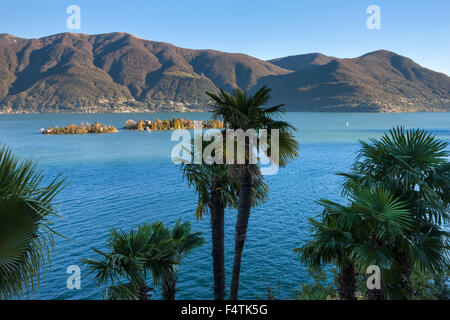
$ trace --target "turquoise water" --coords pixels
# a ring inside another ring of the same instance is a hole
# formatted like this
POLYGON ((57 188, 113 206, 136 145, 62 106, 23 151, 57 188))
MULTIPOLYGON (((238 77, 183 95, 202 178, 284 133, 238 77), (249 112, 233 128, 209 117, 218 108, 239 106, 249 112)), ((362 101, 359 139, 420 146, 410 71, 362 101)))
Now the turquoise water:
MULTIPOLYGON (((163 119, 175 116, 199 120, 207 119, 209 114, 89 114, 25 115, 0 115, 0 142, 9 145, 17 156, 36 159, 44 173, 50 178, 61 172, 68 177, 69 185, 58 197, 59 207, 63 217, 55 222, 54 229, 69 239, 57 239, 51 270, 43 273, 39 292, 31 297, 42 299, 97 299, 102 297, 102 293, 80 264, 78 259, 95 256, 89 247, 104 248, 109 228, 116 227, 127 230, 141 223, 159 220, 171 225, 180 217, 192 221, 194 231, 203 231, 208 242, 188 256, 180 268, 177 298, 182 299, 209 299, 213 296, 212 281, 212 266, 209 222, 207 218, 197 222, 194 217, 196 199, 194 193, 186 187, 176 166, 171 162, 170 153, 175 143, 170 141, 170 132, 127 132, 122 130, 118 133, 106 135, 83 135, 45 136, 40 134, 39 129, 57 125, 61 126, 84 121, 112 124, 120 129, 127 119, 163 119), (82 269, 82 282, 80 291, 66 289, 66 267, 79 264, 82 269)), ((269 202, 252 211, 243 261, 239 297, 249 299, 264 298, 269 285, 280 298, 291 298, 293 290, 298 289, 302 282, 309 281, 306 271, 293 253, 293 249, 303 244, 308 238, 307 217, 319 214, 320 208, 316 202, 322 197, 340 200, 340 179, 333 173, 348 170, 358 146, 357 140, 380 136, 393 126, 419 127, 428 129, 443 139, 450 141, 450 113, 379 114, 323 113, 288 113, 285 119, 298 128, 298 138, 301 144, 301 157, 274 175, 266 178, 271 190, 269 202)), ((226 213, 226 246, 227 284, 230 280, 233 254, 235 210, 226 213)))

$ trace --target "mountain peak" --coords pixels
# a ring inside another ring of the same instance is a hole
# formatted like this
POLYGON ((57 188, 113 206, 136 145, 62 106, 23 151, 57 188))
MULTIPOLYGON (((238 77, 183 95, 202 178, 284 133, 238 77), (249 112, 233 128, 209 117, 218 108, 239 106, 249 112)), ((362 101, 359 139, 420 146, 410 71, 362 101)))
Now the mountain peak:
POLYGON ((16 43, 20 40, 23 39, 18 37, 17 37, 13 35, 6 33, 0 33, 0 44, 12 44, 16 43))
POLYGON ((307 53, 309 54, 304 54, 288 56, 286 57, 269 60, 269 62, 286 69, 293 70, 297 71, 305 67, 312 65, 323 65, 328 63, 335 58, 327 56, 320 53, 307 53))
POLYGON ((397 53, 387 50, 383 49, 379 49, 365 54, 360 57, 369 56, 377 56, 390 57, 395 55, 399 55, 397 53))

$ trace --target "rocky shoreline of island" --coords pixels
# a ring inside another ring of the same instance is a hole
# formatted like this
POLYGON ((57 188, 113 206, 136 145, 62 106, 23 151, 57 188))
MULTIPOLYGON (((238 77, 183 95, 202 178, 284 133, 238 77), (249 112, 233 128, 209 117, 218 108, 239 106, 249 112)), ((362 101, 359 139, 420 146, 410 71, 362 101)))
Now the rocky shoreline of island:
POLYGON ((61 127, 57 126, 53 127, 50 127, 46 129, 42 128, 41 130, 42 134, 47 135, 51 135, 74 134, 99 134, 114 133, 118 132, 117 128, 112 125, 107 125, 96 122, 95 121, 93 125, 86 121, 86 124, 82 123, 77 125, 73 124, 67 126, 61 127))

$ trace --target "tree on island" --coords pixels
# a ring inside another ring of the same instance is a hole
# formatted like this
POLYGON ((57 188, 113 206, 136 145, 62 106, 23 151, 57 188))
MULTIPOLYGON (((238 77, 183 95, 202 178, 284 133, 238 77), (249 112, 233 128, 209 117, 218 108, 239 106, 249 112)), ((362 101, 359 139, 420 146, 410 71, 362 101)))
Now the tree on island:
POLYGON ((62 127, 55 126, 54 128, 49 128, 42 131, 42 134, 52 135, 67 134, 86 134, 115 133, 119 131, 112 125, 106 125, 96 122, 92 125, 87 122, 85 126, 82 122, 78 125, 72 124, 68 126, 62 127))

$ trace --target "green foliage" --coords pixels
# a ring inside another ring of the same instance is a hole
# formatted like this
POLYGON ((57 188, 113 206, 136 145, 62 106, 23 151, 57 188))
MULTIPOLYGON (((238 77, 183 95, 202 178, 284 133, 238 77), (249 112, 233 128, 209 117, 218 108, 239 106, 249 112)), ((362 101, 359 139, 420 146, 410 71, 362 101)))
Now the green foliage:
MULTIPOLYGON (((344 192, 348 192, 353 184, 368 186, 382 186, 404 202, 412 215, 412 227, 405 234, 407 241, 396 243, 395 248, 398 256, 402 257, 401 266, 403 272, 407 274, 411 268, 427 272, 440 273, 449 268, 448 233, 441 228, 448 222, 450 205, 449 199, 450 189, 450 164, 448 160, 449 152, 447 151, 448 143, 421 129, 414 129, 406 130, 400 126, 391 130, 379 140, 371 139, 369 143, 361 142, 361 149, 350 174, 342 174, 346 179, 344 185, 344 192)), ((403 275, 400 279, 407 291, 408 281, 407 276, 403 275)))
POLYGON ((348 190, 348 186, 355 183, 366 186, 379 185, 390 191, 399 198, 408 202, 411 211, 417 222, 424 221, 440 224, 448 221, 449 211, 450 164, 447 159, 450 153, 446 150, 448 143, 421 129, 414 129, 406 130, 400 126, 391 130, 379 140, 372 139, 368 142, 361 141, 361 149, 352 168, 351 174, 340 174, 345 177, 344 191, 348 190))
POLYGON ((238 88, 230 93, 221 90, 219 95, 207 92, 212 99, 214 103, 212 111, 214 119, 222 119, 225 127, 233 129, 241 129, 245 131, 249 129, 259 130, 260 129, 267 129, 268 133, 267 144, 263 150, 269 158, 273 159, 278 158, 278 162, 282 167, 299 156, 299 145, 295 138, 295 128, 287 122, 280 120, 281 116, 285 113, 284 105, 278 105, 270 107, 265 107, 271 98, 271 89, 266 86, 262 86, 255 94, 250 96, 245 92, 238 88), (279 153, 272 153, 272 134, 271 129, 275 129, 279 130, 279 153))
MULTIPOLYGON (((404 204, 387 191, 378 187, 370 189, 355 186, 350 197, 350 204, 346 206, 324 199, 318 202, 325 208, 319 220, 310 219, 313 239, 302 247, 295 249, 296 253, 300 254, 302 262, 316 270, 325 264, 331 263, 341 268, 349 264, 356 269, 356 272, 364 273, 368 265, 379 265, 383 272, 383 280, 389 279, 389 273, 395 271, 395 258, 396 252, 392 250, 395 242, 403 240, 405 231, 411 229, 411 216, 404 204)), ((397 289, 386 286, 386 294, 392 294, 397 289)))
POLYGON ((189 222, 182 223, 179 219, 172 229, 166 229, 160 221, 152 224, 143 224, 127 232, 111 229, 108 244, 108 251, 105 252, 92 248, 101 258, 97 260, 91 259, 82 259, 83 263, 87 265, 97 282, 98 286, 108 285, 105 294, 106 298, 112 300, 146 300, 150 298, 150 292, 155 290, 147 285, 147 277, 151 274, 154 287, 164 282, 170 282, 174 280, 176 271, 175 266, 180 264, 183 257, 197 247, 204 243, 201 233, 191 233, 191 227, 189 222))
MULTIPOLYGON (((197 205, 195 215, 197 219, 202 218, 203 214, 207 214, 209 209, 209 205, 211 198, 211 192, 217 185, 218 187, 225 207, 233 208, 237 208, 240 186, 239 181, 232 177, 229 171, 229 166, 225 164, 218 164, 214 163, 210 164, 194 164, 195 157, 194 140, 192 142, 191 159, 190 163, 183 162, 179 165, 184 178, 190 187, 194 189, 198 197, 197 205)), ((252 202, 252 206, 255 207, 267 200, 269 192, 269 188, 261 177, 255 176, 253 179, 252 202)), ((202 154, 209 142, 202 140, 203 144, 201 149, 202 154)), ((221 156, 225 157, 225 153, 221 156)))
POLYGON ((411 279, 412 295, 411 299, 416 300, 450 300, 450 289, 449 278, 450 274, 449 270, 442 272, 438 274, 432 274, 427 272, 423 272, 418 270, 414 270, 411 275, 411 279))
POLYGON ((204 244, 205 242, 202 236, 202 232, 191 233, 191 226, 190 222, 181 223, 181 217, 173 227, 170 231, 170 238, 174 241, 177 246, 180 260, 184 257, 190 253, 196 248, 204 244))
POLYGON ((405 130, 401 128, 394 128, 379 140, 371 139, 369 143, 361 141, 361 149, 349 174, 341 174, 345 179, 343 194, 349 198, 349 205, 344 206, 325 199, 319 202, 325 208, 320 220, 310 219, 314 239, 295 251, 301 255, 301 261, 313 268, 318 268, 327 263, 332 263, 341 268, 345 262, 350 262, 363 274, 368 265, 378 265, 382 270, 382 279, 384 294, 392 298, 413 298, 415 286, 425 287, 426 281, 413 282, 410 275, 426 274, 441 275, 448 271, 448 232, 442 230, 441 224, 448 221, 450 184, 450 177, 447 148, 448 144, 423 130, 405 130))
POLYGON ((31 161, 19 162, 6 147, 1 147, 0 152, 0 299, 8 299, 21 296, 28 290, 34 291, 35 287, 39 282, 41 268, 50 260, 51 251, 54 245, 54 232, 50 226, 52 218, 58 217, 54 204, 54 198, 63 188, 64 179, 59 176, 48 184, 44 184, 44 175, 36 168, 36 164, 31 161))
POLYGON ((321 269, 317 270, 309 270, 309 275, 313 280, 313 284, 307 283, 303 283, 300 290, 295 293, 295 299, 300 300, 329 300, 333 299, 337 297, 337 293, 336 288, 327 282, 327 277, 325 272, 321 269))
MULTIPOLYGON (((450 300, 449 271, 443 272, 434 276, 433 274, 414 270, 411 275, 412 300, 450 300)), ((339 299, 337 289, 339 285, 338 280, 338 270, 330 267, 329 272, 333 280, 331 283, 327 279, 326 273, 321 268, 316 270, 309 270, 309 276, 313 279, 313 283, 302 284, 302 288, 295 293, 295 299, 300 300, 334 300, 339 299)), ((357 278, 356 289, 356 296, 358 300, 363 300, 367 299, 367 289, 366 285, 367 277, 365 274, 359 274, 357 278)))

